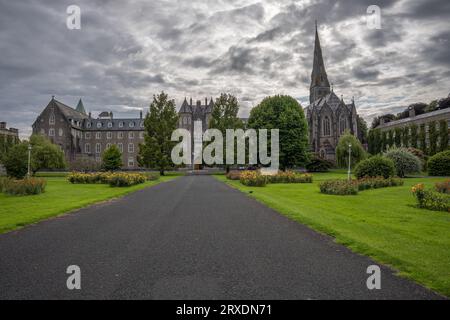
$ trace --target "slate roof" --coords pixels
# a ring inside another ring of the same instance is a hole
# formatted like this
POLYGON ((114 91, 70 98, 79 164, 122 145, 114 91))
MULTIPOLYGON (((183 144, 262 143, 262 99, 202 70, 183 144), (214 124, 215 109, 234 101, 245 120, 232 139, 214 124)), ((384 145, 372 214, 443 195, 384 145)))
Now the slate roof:
POLYGON ((82 101, 81 98, 80 98, 76 108, 76 111, 81 113, 85 115, 86 115, 86 112, 82 101))
POLYGON ((144 119, 137 118, 131 119, 88 119, 84 121, 83 128, 88 131, 140 131, 144 130, 144 119))
POLYGON ((53 98, 50 102, 49 104, 52 104, 60 110, 67 119, 67 120, 71 120, 72 119, 76 121, 81 121, 88 118, 88 116, 79 112, 72 108, 60 102, 53 98))

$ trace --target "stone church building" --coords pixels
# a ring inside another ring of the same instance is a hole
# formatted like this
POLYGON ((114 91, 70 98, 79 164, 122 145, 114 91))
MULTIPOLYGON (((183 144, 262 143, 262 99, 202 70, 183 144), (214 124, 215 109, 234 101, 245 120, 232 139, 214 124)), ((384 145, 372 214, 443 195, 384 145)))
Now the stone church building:
POLYGON ((335 150, 340 137, 346 130, 350 131, 353 135, 358 136, 357 115, 355 104, 353 98, 350 104, 345 103, 342 96, 339 98, 335 93, 329 82, 325 68, 319 37, 316 24, 314 55, 313 68, 311 76, 310 95, 310 102, 309 106, 305 108, 307 121, 309 128, 309 135, 311 150, 320 157, 331 161, 335 161, 335 150))

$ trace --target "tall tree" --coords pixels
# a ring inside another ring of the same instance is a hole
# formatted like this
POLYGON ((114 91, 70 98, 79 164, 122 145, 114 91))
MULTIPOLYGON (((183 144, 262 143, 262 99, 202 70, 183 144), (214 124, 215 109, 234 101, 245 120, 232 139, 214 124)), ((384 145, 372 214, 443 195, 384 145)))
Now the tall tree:
POLYGON ((304 166, 308 160, 308 151, 309 149, 307 124, 303 110, 297 100, 289 96, 277 95, 279 96, 268 97, 263 100, 259 105, 252 109, 250 115, 248 123, 248 128, 259 129, 279 129, 279 146, 280 150, 279 157, 280 169, 284 170, 296 166, 304 166))
POLYGON ((145 130, 145 134, 144 143, 140 145, 138 160, 140 165, 149 168, 157 168, 162 176, 165 172, 172 165, 171 156, 171 151, 176 142, 172 142, 171 139, 172 132, 176 129, 179 117, 176 110, 175 103, 173 100, 169 100, 168 95, 163 92, 154 96, 149 108, 149 112, 146 117, 144 122, 145 130))
POLYGON ((107 149, 104 151, 102 158, 102 168, 107 171, 115 171, 121 168, 123 164, 122 161, 122 155, 119 149, 116 145, 112 145, 107 149))
POLYGON ((338 144, 336 148, 336 153, 337 163, 340 167, 344 167, 348 166, 349 150, 349 145, 351 145, 351 155, 350 153, 351 161, 351 165, 353 166, 362 160, 366 158, 366 153, 359 140, 347 130, 339 139, 338 144))
MULTIPOLYGON (((230 94, 222 93, 216 100, 213 107, 209 124, 209 128, 217 129, 221 131, 223 136, 225 137, 226 129, 242 129, 244 126, 242 120, 238 118, 239 106, 237 98, 230 94)), ((223 156, 225 160, 226 157, 226 144, 224 142, 223 156)), ((227 173, 229 170, 230 165, 225 165, 227 173)))
POLYGON ((368 143, 368 127, 366 122, 362 117, 358 116, 357 119, 358 137, 362 144, 368 143))

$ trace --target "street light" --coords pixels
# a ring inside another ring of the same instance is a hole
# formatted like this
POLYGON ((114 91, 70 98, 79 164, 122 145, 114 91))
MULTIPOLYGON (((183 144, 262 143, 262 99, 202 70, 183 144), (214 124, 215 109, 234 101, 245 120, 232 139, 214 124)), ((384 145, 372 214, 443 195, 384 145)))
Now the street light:
POLYGON ((348 145, 349 149, 348 154, 349 155, 348 162, 348 181, 352 180, 351 179, 351 149, 352 145, 350 144, 348 145))
POLYGON ((32 146, 30 143, 28 146, 28 171, 27 175, 29 179, 31 175, 31 154, 32 146))

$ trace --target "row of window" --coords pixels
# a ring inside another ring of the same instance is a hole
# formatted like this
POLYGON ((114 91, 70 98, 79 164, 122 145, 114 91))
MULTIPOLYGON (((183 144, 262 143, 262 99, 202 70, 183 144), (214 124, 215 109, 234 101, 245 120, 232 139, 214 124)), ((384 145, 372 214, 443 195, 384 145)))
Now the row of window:
MULTIPOLYGON (((136 124, 134 121, 132 121, 128 123, 128 127, 133 128, 137 125, 136 124)), ((120 127, 118 128, 122 128, 125 126, 125 122, 124 121, 120 121, 118 126, 120 127)), ((103 126, 103 122, 97 122, 96 127, 98 128, 102 128, 103 126)), ((108 122, 107 125, 108 128, 113 128, 114 125, 113 122, 108 122)), ((86 125, 87 128, 91 128, 93 125, 93 123, 89 122, 86 125)), ((144 127, 144 123, 142 120, 139 125, 142 129, 144 127)))
MULTIPOLYGON (((95 146, 95 152, 96 154, 100 154, 102 152, 102 148, 101 143, 96 143, 95 146)), ((135 146, 133 143, 129 143, 128 146, 128 153, 134 153, 135 151, 135 146)), ((85 145, 85 152, 86 154, 90 154, 91 152, 91 144, 87 143, 85 145)), ((118 143, 117 146, 122 154, 124 149, 123 147, 123 143, 118 143)), ((111 147, 112 144, 108 143, 106 146, 105 150, 111 147)))
POLYGON ((181 117, 179 120, 180 126, 184 124, 186 125, 187 124, 191 124, 191 117, 181 117))
MULTIPOLYGON (((55 129, 50 127, 48 135, 51 137, 55 137, 55 129)), ((134 139, 135 137, 135 133, 133 132, 128 132, 128 139, 134 139)), ((107 132, 106 134, 106 138, 109 139, 113 139, 113 132, 107 132)), ((95 138, 98 139, 102 139, 102 133, 100 132, 96 132, 95 134, 95 138)), ((124 133, 122 132, 118 132, 117 135, 117 139, 123 139, 124 137, 124 133)), ((86 131, 85 135, 85 139, 91 139, 91 133, 86 131)), ((61 129, 58 129, 58 135, 61 137, 64 133, 63 129, 59 128, 61 129)), ((144 138, 144 132, 139 132, 139 138, 142 139, 144 138)), ((45 135, 45 130, 41 128, 41 134, 45 135)), ((81 133, 76 134, 81 138, 81 133)))

